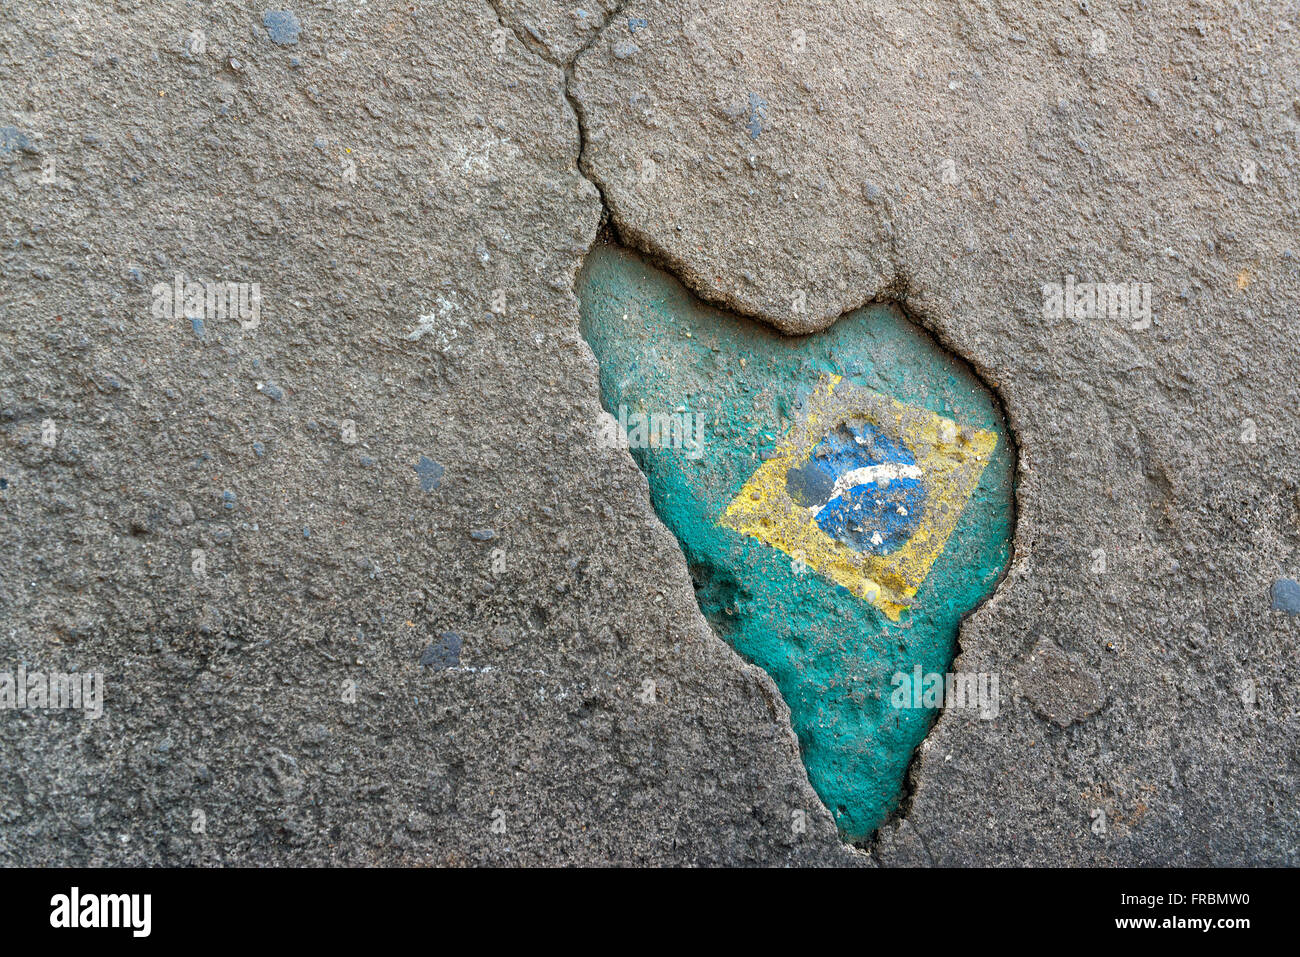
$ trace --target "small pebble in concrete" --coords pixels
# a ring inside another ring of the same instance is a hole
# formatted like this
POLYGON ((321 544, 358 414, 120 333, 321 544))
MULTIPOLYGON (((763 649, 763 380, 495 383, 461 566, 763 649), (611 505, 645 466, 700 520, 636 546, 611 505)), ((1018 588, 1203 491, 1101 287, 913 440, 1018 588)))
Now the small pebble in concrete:
POLYGON ((757 139, 762 132, 763 124, 767 117, 768 102, 757 93, 751 92, 748 97, 749 111, 748 131, 751 139, 757 139))
POLYGON ((300 24, 296 16, 292 11, 284 10, 277 11, 271 10, 264 14, 263 23, 269 34, 272 41, 278 45, 284 46, 297 44, 301 29, 300 24))
POLYGON ((462 641, 460 636, 451 632, 441 634, 437 642, 427 646, 420 658, 420 665, 426 667, 433 666, 437 671, 459 666, 462 641))
POLYGON ((430 491, 438 487, 445 469, 439 464, 425 456, 421 456, 419 461, 413 468, 419 476, 422 491, 430 491))
POLYGON ((1272 609, 1281 610, 1291 615, 1300 615, 1300 583, 1291 579, 1280 579, 1274 583, 1272 590, 1272 609))
POLYGON ((0 153, 9 153, 15 150, 34 153, 38 151, 33 144, 30 138, 15 126, 9 125, 0 127, 0 153))

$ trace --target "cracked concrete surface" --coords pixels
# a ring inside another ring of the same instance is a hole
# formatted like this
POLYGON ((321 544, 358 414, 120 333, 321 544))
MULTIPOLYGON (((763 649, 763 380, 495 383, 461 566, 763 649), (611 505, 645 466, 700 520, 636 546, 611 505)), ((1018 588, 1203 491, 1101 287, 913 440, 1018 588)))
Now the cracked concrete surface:
POLYGON ((469 863, 1294 864, 1298 860, 1296 618, 1269 606, 1273 582, 1300 574, 1294 319, 1300 88, 1296 7, 1154 3, 1103 9, 1051 4, 651 3, 583 6, 603 30, 553 1, 295 4, 297 44, 273 43, 259 6, 148 1, 63 13, 23 1, 2 32, 0 175, 5 224, 0 341, 1 666, 102 672, 105 717, 38 711, 0 712, 0 861, 8 863, 469 863), (914 761, 908 803, 866 854, 843 845, 808 785, 783 704, 766 676, 731 653, 701 619, 678 547, 650 510, 645 480, 625 452, 595 447, 596 368, 578 332, 573 280, 602 220, 602 192, 618 236, 667 266, 700 295, 793 332, 823 328, 849 307, 890 297, 972 364, 1001 395, 1022 451, 1015 565, 996 596, 963 626, 958 667, 1005 676, 999 720, 945 713, 914 761), (260 324, 154 315, 152 288, 176 275, 261 285, 260 324), (1042 285, 1082 281, 1152 283, 1153 322, 1044 318, 1042 285))

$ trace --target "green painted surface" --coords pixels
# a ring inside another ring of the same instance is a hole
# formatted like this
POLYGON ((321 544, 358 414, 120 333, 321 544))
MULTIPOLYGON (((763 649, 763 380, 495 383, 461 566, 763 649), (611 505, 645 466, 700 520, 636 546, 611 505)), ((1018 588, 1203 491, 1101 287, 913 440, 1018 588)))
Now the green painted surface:
POLYGON ((972 372, 891 306, 871 306, 849 315, 821 334, 796 338, 778 335, 761 324, 704 306, 674 280, 617 247, 597 247, 580 276, 582 329, 599 362, 602 402, 613 415, 692 413, 703 416, 703 453, 693 456, 686 447, 633 448, 631 453, 648 478, 653 507, 682 544, 704 615, 724 640, 771 675, 789 706, 811 783, 849 841, 868 838, 899 802, 909 758, 935 719, 936 711, 892 707, 892 677, 919 664, 926 673, 950 670, 960 618, 993 591, 1008 561, 1013 514, 1014 449, 996 400, 972 372), (828 374, 999 436, 997 445, 942 552, 898 622, 819 573, 802 571, 781 551, 717 523, 728 505, 803 415, 809 396, 828 374))

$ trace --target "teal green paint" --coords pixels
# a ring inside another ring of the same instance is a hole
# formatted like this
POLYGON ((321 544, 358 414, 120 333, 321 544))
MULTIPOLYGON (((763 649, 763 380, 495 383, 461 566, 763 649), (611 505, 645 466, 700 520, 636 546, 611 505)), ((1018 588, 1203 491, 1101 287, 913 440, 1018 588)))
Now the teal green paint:
POLYGON ((761 324, 704 306, 674 280, 626 251, 598 246, 579 277, 582 329, 599 362, 602 402, 610 413, 668 413, 681 408, 705 416, 705 454, 694 461, 677 448, 632 449, 633 456, 647 476, 653 507, 682 544, 705 618, 738 652, 770 673, 789 706, 810 780, 848 840, 866 839, 898 804, 910 756, 927 732, 937 712, 891 707, 892 677, 919 664, 926 673, 950 670, 960 618, 992 592, 1008 563, 1013 515, 1014 447, 995 398, 968 368, 890 306, 876 305, 853 312, 823 333, 797 338, 780 336, 761 324), (901 619, 892 623, 877 609, 815 573, 796 575, 786 554, 715 523, 729 503, 799 416, 802 402, 824 373, 841 374, 851 382, 998 435, 998 446, 945 549, 901 619))

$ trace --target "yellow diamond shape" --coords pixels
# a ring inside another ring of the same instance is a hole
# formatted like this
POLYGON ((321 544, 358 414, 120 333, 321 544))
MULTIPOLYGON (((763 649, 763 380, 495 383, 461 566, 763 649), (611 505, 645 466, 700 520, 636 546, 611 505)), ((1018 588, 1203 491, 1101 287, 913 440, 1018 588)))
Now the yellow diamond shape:
POLYGON ((925 409, 901 403, 891 397, 843 381, 841 375, 824 376, 809 399, 806 418, 787 432, 774 454, 749 478, 717 523, 775 547, 881 609, 892 620, 898 620, 942 552, 997 445, 998 436, 992 431, 963 429, 957 423, 925 409), (910 451, 920 468, 927 502, 916 532, 899 548, 885 556, 859 553, 826 534, 815 522, 815 511, 795 503, 786 489, 787 471, 805 461, 825 433, 851 418, 862 418, 910 451))

